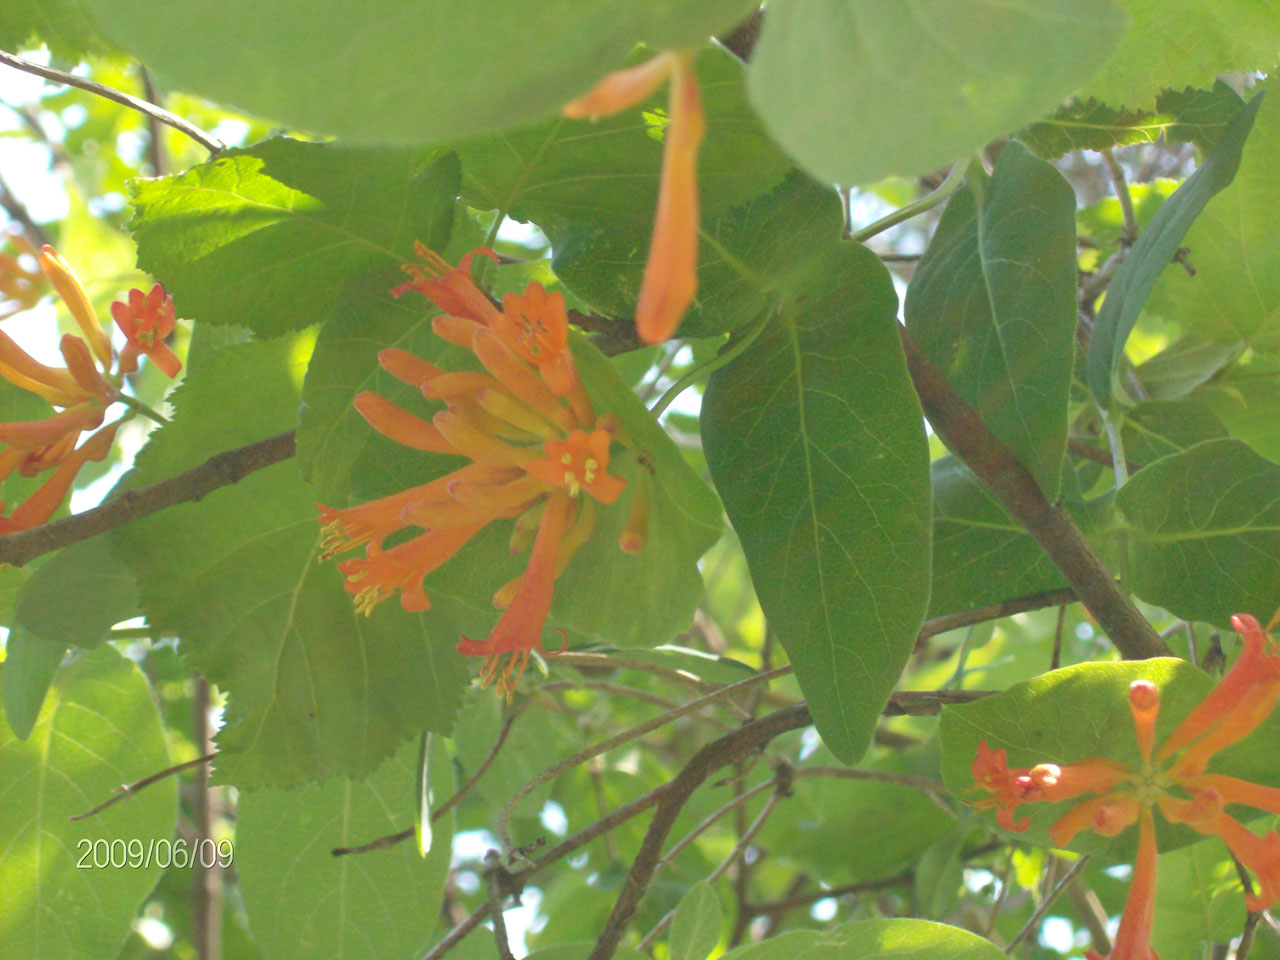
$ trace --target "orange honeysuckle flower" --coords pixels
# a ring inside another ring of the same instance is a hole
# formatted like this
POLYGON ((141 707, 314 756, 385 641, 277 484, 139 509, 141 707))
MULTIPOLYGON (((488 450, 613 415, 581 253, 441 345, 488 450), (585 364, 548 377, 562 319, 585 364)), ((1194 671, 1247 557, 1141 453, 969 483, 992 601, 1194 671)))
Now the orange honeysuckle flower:
POLYGON ((129 341, 120 357, 120 370, 127 373, 137 369, 137 356, 144 353, 168 377, 175 378, 181 369, 181 361, 163 341, 173 332, 176 321, 173 299, 158 282, 146 295, 139 289, 130 289, 126 301, 114 301, 111 306, 111 313, 117 325, 129 341))
POLYGON ((49 245, 44 245, 39 256, 39 263, 46 276, 77 322, 104 371, 109 370, 114 353, 109 336, 102 326, 83 287, 75 273, 61 256, 49 245))
POLYGON ((697 156, 706 130, 692 51, 665 51, 641 65, 610 73, 585 95, 565 105, 562 111, 569 118, 602 117, 639 104, 653 93, 664 79, 670 79, 668 122, 665 133, 663 161, 655 223, 636 311, 637 332, 641 339, 652 344, 671 338, 692 301, 697 289, 697 259, 699 216, 697 184, 697 156))
MULTIPOLYGON (((493 255, 489 250, 472 251, 456 269, 419 244, 418 255, 429 267, 413 267, 414 281, 393 291, 419 290, 451 314, 436 318, 432 328, 447 341, 469 347, 486 372, 445 370, 404 351, 390 348, 379 353, 379 364, 400 381, 418 388, 427 401, 443 405, 428 421, 373 393, 361 393, 354 402, 359 412, 380 433, 407 446, 430 453, 462 456, 471 461, 440 478, 382 499, 339 510, 319 506, 325 534, 321 559, 364 546, 364 556, 338 564, 359 611, 369 614, 376 605, 399 591, 402 608, 416 612, 430 607, 422 582, 492 521, 514 520, 513 553, 532 547, 525 572, 495 592, 495 605, 506 608, 488 639, 461 638, 459 652, 486 658, 479 679, 509 699, 534 650, 539 650, 556 580, 595 528, 595 503, 614 504, 627 484, 608 472, 611 445, 621 432, 615 416, 596 417, 569 353, 563 299, 532 283, 521 295, 508 295, 500 312, 471 279, 468 266, 474 254, 493 255), (422 532, 389 548, 383 542, 413 527, 422 532)), ((647 526, 647 499, 631 511, 647 526)))
MULTIPOLYGON (((118 302, 112 308, 131 343, 118 358, 74 270, 47 244, 36 257, 41 269, 78 324, 84 337, 64 334, 59 346, 66 365, 63 370, 37 361, 0 330, 0 377, 61 409, 42 420, 0 423, 0 482, 15 470, 28 477, 53 469, 54 473, 43 486, 8 516, 0 519, 0 535, 45 523, 68 492, 79 469, 90 460, 101 460, 106 456, 120 421, 98 432, 77 449, 75 445, 83 431, 99 428, 109 406, 119 399, 124 374, 136 368, 136 350, 147 352, 170 377, 182 366, 169 349, 157 340, 173 329, 173 304, 158 283, 148 296, 134 289, 129 296, 130 308, 118 302), (129 315, 123 323, 117 308, 125 309, 129 315)), ((11 272, 8 255, 0 255, 0 271, 11 272)), ((0 281, 0 291, 14 297, 15 286, 0 281)))
POLYGON ((1253 617, 1241 614, 1231 620, 1244 639, 1244 650, 1230 671, 1158 748, 1154 739, 1160 703, 1159 691, 1149 680, 1133 681, 1128 698, 1141 760, 1135 769, 1101 757, 1070 764, 1009 769, 1005 750, 992 750, 982 741, 972 767, 974 790, 990 794, 972 803, 976 808, 997 810, 997 822, 1006 829, 1025 831, 1030 818, 1013 821, 1019 804, 1063 800, 1090 793, 1048 828, 1054 843, 1062 847, 1087 828, 1105 836, 1114 836, 1138 822, 1139 844, 1132 885, 1110 960, 1155 960, 1149 942, 1154 906, 1156 848, 1152 807, 1158 807, 1165 819, 1223 839, 1234 856, 1259 879, 1259 890, 1245 898, 1249 911, 1261 910, 1280 900, 1280 835, 1273 830, 1260 838, 1224 811, 1227 805, 1242 804, 1280 815, 1280 790, 1204 770, 1215 754, 1253 732, 1274 709, 1280 694, 1280 659, 1269 636, 1253 617))
POLYGON ((7 233, 0 233, 4 248, 0 252, 0 320, 32 308, 38 303, 43 293, 44 279, 41 271, 27 269, 19 259, 24 256, 30 256, 38 262, 38 254, 21 233, 7 233))
POLYGON ((33 494, 25 500, 8 517, 0 517, 0 535, 29 529, 46 523, 64 499, 80 469, 89 461, 102 461, 108 454, 121 421, 117 421, 96 433, 88 440, 64 458, 58 465, 49 479, 33 494))
POLYGON ((476 286, 471 276, 471 261, 477 255, 487 256, 496 264, 498 259, 495 252, 487 248, 479 248, 465 255, 456 268, 451 266, 438 254, 417 241, 414 247, 415 254, 423 264, 405 264, 402 269, 414 279, 391 289, 392 296, 397 298, 412 290, 416 290, 426 296, 447 315, 459 317, 486 325, 491 324, 499 312, 487 295, 476 286))

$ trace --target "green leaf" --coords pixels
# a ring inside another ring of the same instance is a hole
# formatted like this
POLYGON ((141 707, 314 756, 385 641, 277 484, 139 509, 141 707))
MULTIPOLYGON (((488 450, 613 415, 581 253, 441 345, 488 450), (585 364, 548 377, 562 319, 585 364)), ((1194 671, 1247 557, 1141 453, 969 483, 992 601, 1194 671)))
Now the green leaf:
POLYGON ((109 798, 122 783, 129 783, 168 767, 169 759, 160 718, 144 677, 135 665, 107 646, 86 654, 60 671, 28 740, 19 741, 7 725, 0 721, 0 888, 7 892, 0 910, 0 942, 13 957, 62 957, 113 960, 123 943, 141 903, 157 881, 174 828, 177 809, 177 781, 171 778, 90 818, 74 822, 68 820, 109 798))
POLYGON ((1162 351, 1136 367, 1135 374, 1153 400, 1174 400, 1186 397, 1202 384, 1206 383, 1235 358, 1239 351, 1238 344, 1222 344, 1209 342, 1188 334, 1175 341, 1162 351))
MULTIPOLYGON (((1136 679, 1151 680, 1160 691, 1161 703, 1155 743, 1162 742, 1214 686, 1208 675, 1183 660, 1158 658, 1144 661, 1085 663, 1040 675, 1000 693, 963 705, 944 707, 940 730, 943 780, 954 795, 976 801, 971 768, 980 741, 985 739, 992 750, 1007 749, 1009 768, 1048 763, 1063 765, 1094 757, 1109 757, 1135 768, 1141 763, 1128 701, 1128 686, 1136 679)), ((1280 717, 1273 716, 1253 735, 1213 757, 1208 772, 1231 775, 1270 786, 1280 785, 1280 772, 1274 763, 1271 745, 1280 734, 1280 717)), ((1114 838, 1104 838, 1092 832, 1081 832, 1070 845, 1071 849, 1101 855, 1110 860, 1133 860, 1137 831, 1131 828, 1114 838)), ((1022 804, 1017 815, 1030 817, 1030 829, 1017 835, 1023 842, 1053 846, 1046 828, 1077 802, 1022 804)), ((1170 851, 1199 840, 1202 835, 1184 826, 1173 826, 1156 816, 1159 850, 1170 851)), ((992 813, 981 816, 994 822, 992 813)))
POLYGON ((1159 856, 1155 900, 1155 916, 1150 944, 1157 954, 1176 956, 1205 941, 1227 942, 1240 934, 1246 920, 1239 875, 1229 853, 1219 840, 1211 838, 1159 856))
MULTIPOLYGON (((138 574, 144 610, 152 626, 178 635, 190 663, 228 694, 227 723, 219 735, 219 773, 239 787, 284 786, 337 774, 360 776, 372 771, 404 739, 426 729, 448 733, 465 684, 466 666, 452 649, 457 627, 434 613, 412 616, 389 604, 369 618, 356 616, 334 564, 317 562, 319 532, 312 489, 298 477, 295 465, 287 462, 256 472, 236 484, 115 531, 117 549, 138 574)), ((138 486, 190 469, 217 452, 261 439, 291 426, 298 401, 297 344, 287 339, 229 347, 192 374, 171 396, 177 411, 173 424, 159 429, 138 457, 129 481, 138 486)))
POLYGON ((398 265, 410 260, 415 239, 442 250, 451 225, 459 175, 456 157, 403 150, 362 149, 277 138, 244 150, 232 150, 205 164, 168 178, 134 181, 130 194, 135 210, 130 226, 138 245, 138 265, 165 283, 180 313, 208 323, 249 326, 258 336, 273 336, 322 321, 334 312, 349 281, 375 271, 388 288, 396 282, 398 265))
POLYGON ((375 7, 336 5, 323 0, 191 0, 177 8, 158 0, 82 0, 106 36, 160 74, 192 93, 313 132, 377 143, 438 141, 518 125, 554 113, 561 104, 585 92, 604 73, 618 66, 637 41, 665 49, 698 46, 716 32, 730 27, 754 8, 753 0, 550 0, 540 3, 535 17, 514 0, 480 0, 460 5, 452 0, 386 0, 375 7))
MULTIPOLYGON (((1246 442, 1257 453, 1280 464, 1280 432, 1276 429, 1280 421, 1280 390, 1275 389, 1280 370, 1273 363, 1263 365, 1263 370, 1256 370, 1252 363, 1232 368, 1229 374, 1197 389, 1191 398, 1208 406, 1226 427, 1230 435, 1246 442)), ((1261 359, 1255 354, 1254 361, 1261 359)))
POLYGON ((102 641, 113 625, 136 616, 138 612, 137 586, 132 570, 112 554, 109 537, 95 537, 67 547, 38 569, 25 584, 16 602, 15 620, 37 637, 63 650, 68 646, 93 647, 102 641))
POLYGON ((66 646, 46 642, 18 625, 10 630, 6 641, 4 667, 0 675, 0 686, 3 692, 5 715, 11 730, 21 740, 26 740, 36 722, 49 687, 66 652, 66 646))
POLYGON ((778 313, 746 352, 712 376, 701 407, 704 448, 712 475, 743 546, 762 609, 788 654, 824 741, 838 758, 851 763, 865 751, 880 712, 912 648, 928 597, 929 534, 928 459, 919 406, 907 374, 895 325, 896 301, 886 269, 868 249, 809 233, 806 283, 793 293, 796 274, 770 275, 744 270, 740 285, 755 288, 754 297, 779 299, 778 313))
POLYGON ((1119 366, 1129 334, 1156 281, 1178 249, 1184 235, 1214 195, 1229 185, 1235 177, 1244 146, 1262 98, 1256 97, 1243 108, 1199 167, 1164 204, 1140 236, 1113 278, 1096 321, 1090 343, 1087 372, 1089 386, 1098 400, 1105 405, 1111 396, 1112 381, 1119 366))
POLYGON ((1274 66, 1280 49, 1280 4, 1273 0, 1216 0, 1211 5, 1193 0, 1165 0, 1156 4, 1146 0, 1118 0, 1128 22, 1117 48, 1081 94, 1118 106, 1147 107, 1161 88, 1206 87, 1220 74, 1265 70, 1274 66))
MULTIPOLYGON (((1273 351, 1280 349, 1280 242, 1280 186, 1275 175, 1275 158, 1280 152, 1280 95, 1273 80, 1264 86, 1271 90, 1258 110, 1255 126, 1246 143, 1234 182, 1209 202, 1181 242, 1190 250, 1186 260, 1195 270, 1194 278, 1178 267, 1163 274, 1149 298, 1148 310, 1206 339, 1230 345, 1240 341, 1273 351)), ((1258 92, 1249 106, 1263 96, 1258 92)))
POLYGON ((1251 613, 1265 622, 1280 600, 1280 466, 1263 458, 1238 439, 1209 440, 1162 459, 1135 474, 1119 491, 1115 502, 1127 524, 1130 543, 1130 586, 1139 597, 1186 619, 1208 621, 1225 627, 1234 613, 1251 613))
MULTIPOLYGON (((453 829, 451 816, 435 822, 433 851, 423 860, 409 841, 385 850, 335 858, 332 848, 355 846, 412 826, 417 743, 407 744, 361 782, 340 778, 290 791, 258 790, 242 792, 237 809, 235 861, 255 942, 267 957, 287 957, 293 960, 326 960, 338 956, 404 957, 421 955, 430 943, 449 867, 453 829)), ((441 801, 453 793, 451 765, 441 737, 436 739, 432 760, 434 793, 441 801)))
POLYGON ((925 850, 916 863, 913 881, 916 908, 916 912, 925 918, 944 918, 952 914, 959 902, 961 891, 964 885, 964 864, 962 853, 965 838, 961 832, 956 830, 925 850))
MULTIPOLYGON (((595 532, 574 558, 557 585, 550 622, 595 641, 639 646, 666 643, 688 627, 703 590, 695 562, 722 534, 721 508, 713 492, 687 465, 679 449, 659 427, 610 362, 576 334, 570 340, 578 371, 598 411, 618 413, 647 466, 640 468, 636 451, 622 450, 610 461, 609 472, 628 480, 629 488, 613 506, 598 508, 595 532), (617 546, 643 468, 650 493, 649 544, 639 555, 623 554, 617 546)), ((428 481, 460 467, 457 457, 419 453, 377 436, 350 405, 360 390, 372 390, 420 415, 430 416, 419 391, 396 381, 378 367, 377 352, 386 347, 403 348, 453 369, 475 369, 474 358, 433 336, 423 299, 407 297, 394 304, 384 292, 371 291, 347 316, 325 325, 305 385, 299 450, 323 503, 342 507, 356 477, 355 499, 372 500, 428 481)), ((493 592, 524 569, 528 559, 510 554, 510 524, 494 523, 424 582, 427 594, 468 633, 486 635, 497 621, 491 601, 493 592)))
POLYGON ((1241 97, 1225 83, 1217 81, 1211 90, 1188 88, 1179 91, 1165 90, 1157 97, 1152 111, 1115 108, 1094 100, 1074 101, 1060 108, 1050 118, 1028 125, 1017 137, 1039 156, 1053 160, 1075 149, 1101 150, 1128 145, 1167 142, 1193 142, 1205 149, 1213 147, 1242 105, 1241 97))
POLYGON ((1195 401, 1184 400, 1180 401, 1150 401, 1139 404, 1125 413, 1122 428, 1122 440, 1126 458, 1140 465, 1149 464, 1160 458, 1183 450, 1205 440, 1227 437, 1227 430, 1209 408, 1195 401))
MULTIPOLYGON (((457 146, 463 169, 463 199, 475 208, 500 210, 518 219, 536 222, 555 245, 566 227, 616 228, 621 224, 651 231, 655 213, 667 108, 667 91, 665 86, 641 105, 598 121, 554 119, 530 128, 475 139, 457 146)), ((699 209, 704 217, 767 192, 783 179, 793 165, 766 133, 746 99, 743 64, 723 50, 713 49, 702 52, 696 64, 707 130, 698 158, 699 209)))
POLYGON ((723 955, 728 960, 869 960, 890 956, 898 960, 999 960, 1005 955, 988 941, 963 929, 925 920, 897 918, 846 922, 825 933, 809 930, 794 930, 758 943, 738 948, 723 955))
MULTIPOLYGON (((1067 586, 1066 581, 1038 544, 961 461, 948 455, 932 463, 934 505, 932 590, 929 611, 931 618, 1067 586)), ((1089 501, 1067 500, 1065 504, 1075 522, 1097 547, 1107 546, 1098 540, 1113 524, 1113 512, 1109 497, 1089 501)), ((1112 551, 1103 549, 1104 557, 1112 551)))
POLYGON ((669 943, 671 960, 704 960, 712 951, 719 940, 723 914, 719 900, 710 884, 704 880, 690 888, 677 907, 672 923, 669 943))
POLYGON ((1072 189, 1052 166, 1030 155, 1022 145, 1010 141, 1003 150, 991 179, 982 177, 952 198, 909 285, 905 305, 906 327, 956 390, 973 406, 991 430, 1032 473, 1048 500, 1057 499, 1067 432, 1067 402, 1071 378, 1077 310, 1076 296, 1075 199, 1072 189))
POLYGON ((0 24, 0 49, 16 52, 45 43, 57 59, 74 63, 93 55, 109 55, 113 52, 76 0, 14 0, 6 4, 5 15, 0 24))
POLYGON ((995 7, 981 0, 929 0, 906 5, 892 0, 796 0, 770 6, 750 67, 750 93, 769 130, 809 173, 821 180, 849 185, 873 182, 894 174, 908 176, 934 171, 1052 110, 1081 87, 1114 47, 1120 36, 1123 16, 1110 0, 1043 0, 1037 3, 995 7))

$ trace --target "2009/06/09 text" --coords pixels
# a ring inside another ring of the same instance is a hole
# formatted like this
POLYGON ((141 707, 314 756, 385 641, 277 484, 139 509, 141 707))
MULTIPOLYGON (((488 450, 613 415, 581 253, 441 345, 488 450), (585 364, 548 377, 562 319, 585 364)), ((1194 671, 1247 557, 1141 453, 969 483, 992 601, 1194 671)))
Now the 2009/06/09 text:
POLYGON ((209 869, 230 867, 234 858, 234 848, 231 840, 206 838, 191 841, 181 838, 176 840, 152 838, 145 840, 136 837, 131 839, 117 838, 111 840, 82 838, 75 844, 80 854, 76 862, 76 869, 146 869, 154 865, 165 870, 172 866, 181 869, 209 869))

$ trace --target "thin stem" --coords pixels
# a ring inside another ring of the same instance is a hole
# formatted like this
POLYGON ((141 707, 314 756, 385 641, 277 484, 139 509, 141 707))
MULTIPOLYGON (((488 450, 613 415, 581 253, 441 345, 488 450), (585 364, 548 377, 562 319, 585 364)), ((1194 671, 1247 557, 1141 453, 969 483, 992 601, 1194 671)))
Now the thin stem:
POLYGON ((1122 214, 1123 224, 1122 242, 1126 245, 1133 245, 1138 233, 1134 209, 1124 170, 1111 149, 1103 149, 1101 153, 1114 191, 1119 202, 1122 214))
POLYGON ((1083 855, 1077 860, 1043 899, 1031 917, 1023 927, 1004 949, 1005 954, 1010 954, 1023 939, 1033 932, 1047 913, 1058 896, 1065 890, 1067 886, 1081 871, 1090 859, 1090 855, 1083 855))
POLYGON ((68 821, 79 821, 95 815, 122 801, 131 797, 145 788, 169 777, 211 761, 217 754, 212 752, 195 759, 172 766, 143 778, 131 784, 124 784, 117 788, 112 797, 87 812, 68 817, 68 821))
POLYGON ((495 830, 496 836, 504 851, 512 848, 509 831, 509 822, 517 805, 534 790, 565 772, 588 760, 697 710, 724 697, 742 692, 762 683, 767 683, 790 672, 789 666, 757 675, 710 693, 589 747, 557 763, 526 783, 510 797, 499 817, 495 830))
POLYGON ((156 105, 88 79, 78 77, 66 72, 31 62, 7 52, 0 51, 0 62, 21 71, 36 75, 55 82, 81 89, 138 111, 180 131, 198 142, 214 155, 226 150, 226 145, 211 135, 182 118, 156 105))
POLYGON ((1128 462, 1125 456, 1121 432, 1114 415, 1109 411, 1100 407, 1099 413, 1110 444, 1112 464, 1116 479, 1117 490, 1126 483, 1129 477, 1128 462))
POLYGON ((774 315, 770 309, 740 336, 731 338, 715 357, 700 365, 694 367, 663 394, 650 410, 651 415, 657 419, 681 393, 695 382, 713 373, 733 360, 749 347, 771 321, 774 315))
POLYGON ((491 849, 485 856, 486 868, 484 872, 486 883, 490 916, 492 917, 495 943, 500 960, 515 960, 510 948, 505 922, 503 907, 506 894, 502 887, 500 872, 502 870, 500 853, 491 849))
POLYGON ((853 883, 837 887, 819 889, 801 894, 795 894, 773 902, 753 904, 748 904, 747 908, 753 916, 777 916, 798 908, 828 899, 834 899, 852 894, 876 892, 909 883, 913 875, 909 872, 904 872, 894 876, 870 882, 853 883))
POLYGON ((962 186, 965 180, 969 162, 965 159, 955 163, 941 185, 931 193, 908 204, 856 232, 850 234, 850 240, 862 243, 892 227, 916 216, 944 202, 962 186))
MULTIPOLYGON (((431 821, 435 822, 456 806, 474 787, 490 767, 505 743, 512 726, 524 710, 519 710, 507 717, 494 743, 474 772, 455 793, 432 811, 431 821)), ((334 848, 330 854, 335 857, 367 852, 372 850, 389 848, 413 836, 415 831, 412 827, 397 833, 378 838, 365 844, 354 847, 334 848)))
MULTIPOLYGON (((733 864, 739 861, 786 794, 783 789, 776 788, 754 820, 743 833, 731 852, 707 876, 706 881, 713 884, 723 876, 733 864)), ((661 918, 641 941, 637 948, 642 952, 648 951, 659 934, 665 929, 675 916, 675 907, 661 918)))
POLYGON ((1051 659, 1050 669, 1054 670, 1058 669, 1060 665, 1062 644, 1066 610, 1066 605, 1061 605, 1058 610, 1051 659))
POLYGON ((118 392, 115 399, 130 409, 160 425, 168 425, 171 421, 134 396, 118 392))
MULTIPOLYGON (((207 867, 203 862, 198 867, 193 889, 195 935, 199 960, 220 960, 222 952, 223 870, 216 857, 207 867)), ((220 790, 209 783, 209 772, 207 768, 198 774, 196 800, 196 817, 197 847, 202 841, 213 846, 216 824, 220 814, 220 790)), ((214 756, 213 730, 209 714, 211 703, 209 682, 202 675, 195 678, 195 693, 193 706, 194 738, 208 756, 214 756)))

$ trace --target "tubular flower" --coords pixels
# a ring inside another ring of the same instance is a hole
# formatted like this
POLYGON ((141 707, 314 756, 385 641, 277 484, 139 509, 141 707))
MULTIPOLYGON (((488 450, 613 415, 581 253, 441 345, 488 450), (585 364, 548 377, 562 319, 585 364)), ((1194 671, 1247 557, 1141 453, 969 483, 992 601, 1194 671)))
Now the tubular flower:
POLYGON ((697 158, 706 127, 694 66, 694 54, 689 51, 666 51, 639 65, 609 74, 584 96, 565 105, 562 112, 569 118, 598 118, 637 105, 650 96, 665 80, 670 79, 668 122, 664 139, 664 154, 654 228, 636 310, 637 332, 641 339, 652 344, 671 338, 695 296, 699 219, 697 183, 697 158))
POLYGON ((137 369, 137 358, 140 353, 146 355, 167 377, 174 378, 181 369, 181 361, 163 341, 173 330, 176 323, 173 300, 157 282, 145 296, 138 288, 130 290, 126 301, 115 301, 111 306, 112 316, 129 342, 120 355, 120 371, 127 373, 137 369))
MULTIPOLYGON (((0 483, 16 470, 28 478, 53 469, 53 474, 37 491, 7 517, 0 516, 0 535, 37 526, 47 521, 65 497, 82 465, 91 460, 102 460, 107 455, 120 423, 134 412, 95 433, 77 449, 76 443, 84 431, 99 429, 110 406, 119 399, 124 374, 136 368, 136 359, 129 367, 127 359, 134 338, 118 358, 76 274, 52 248, 46 245, 37 256, 41 269, 80 327, 83 337, 66 333, 59 344, 65 365, 62 369, 38 362, 7 335, 0 331, 0 377, 43 399, 58 410, 42 420, 0 422, 0 483)), ((10 294, 20 281, 0 280, 0 290, 10 294)), ((161 305, 168 310, 169 326, 160 335, 172 329, 172 302, 165 296, 161 305)), ((128 299, 149 303, 151 299, 134 289, 128 299)), ((9 259, 0 255, 0 271, 10 270, 9 259)), ((158 364, 169 374, 166 364, 158 364)))
MULTIPOLYGON (((1128 699, 1141 760, 1137 766, 1129 766, 1101 757, 1070 764, 1043 764, 1028 768, 1008 768, 1006 753, 981 742, 972 767, 974 790, 989 794, 970 803, 980 809, 995 809, 1000 826, 1015 831, 1026 830, 1030 819, 1013 820, 1019 804, 1068 800, 1090 793, 1048 828, 1055 845, 1067 845, 1082 829, 1114 837, 1137 822, 1139 842, 1132 883, 1109 960, 1158 960, 1149 945, 1154 908, 1156 848, 1153 808, 1158 808, 1166 820, 1221 837, 1233 855, 1258 878, 1258 891, 1245 897, 1249 911, 1263 910, 1280 900, 1280 836, 1274 830, 1259 838, 1224 810, 1233 803, 1280 814, 1280 789, 1205 771, 1214 754, 1246 737, 1268 717, 1280 696, 1280 656, 1268 634, 1251 615, 1239 614, 1231 621, 1244 640, 1244 649, 1228 674, 1157 748, 1155 730, 1160 704, 1159 690, 1149 681, 1133 681, 1128 699)), ((1091 951, 1090 960, 1104 960, 1091 951)))
POLYGON ((440 338, 472 350, 484 372, 445 370, 402 350, 388 349, 379 353, 379 364, 397 379, 420 390, 426 400, 441 405, 428 421, 375 394, 361 393, 354 407, 378 433, 414 449, 469 460, 444 476, 378 500, 343 509, 319 508, 324 531, 321 560, 362 547, 365 555, 338 564, 359 611, 366 613, 398 591, 402 608, 411 612, 430 608, 422 581, 495 520, 513 520, 512 552, 531 550, 525 573, 495 591, 494 605, 505 610, 488 639, 460 638, 459 653, 486 658, 479 677, 509 700, 534 650, 539 650, 556 580, 594 529, 597 503, 607 506, 617 501, 627 482, 608 473, 612 443, 622 443, 616 416, 596 416, 569 351, 564 299, 533 283, 521 294, 507 294, 501 310, 472 281, 468 265, 476 254, 494 256, 487 248, 471 252, 454 268, 420 244, 416 253, 426 265, 408 268, 413 280, 392 291, 397 296, 416 289, 449 314, 436 317, 432 327, 440 338))

